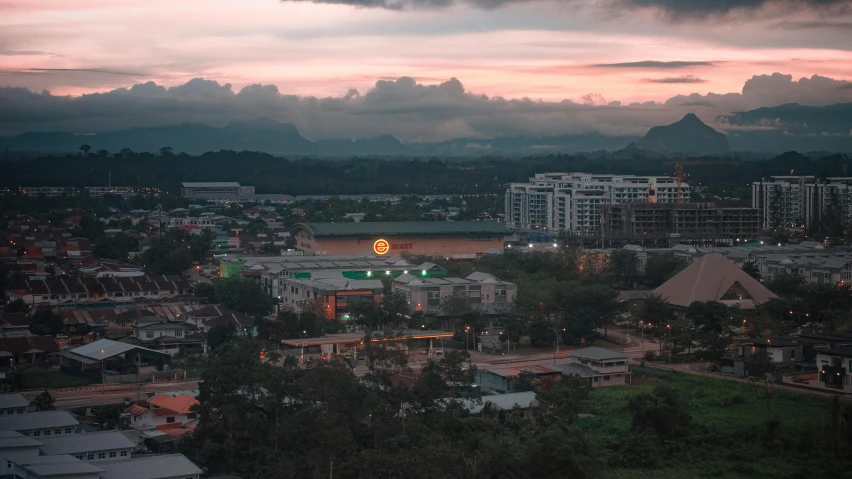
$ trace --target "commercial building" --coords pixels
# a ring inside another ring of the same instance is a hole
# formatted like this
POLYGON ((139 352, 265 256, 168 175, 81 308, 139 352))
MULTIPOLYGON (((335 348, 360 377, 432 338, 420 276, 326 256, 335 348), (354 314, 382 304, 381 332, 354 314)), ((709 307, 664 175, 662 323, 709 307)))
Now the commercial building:
POLYGON ((566 231, 579 235, 600 235, 601 225, 601 207, 605 205, 628 203, 674 203, 681 202, 689 202, 691 189, 687 183, 682 183, 679 189, 675 177, 608 175, 597 175, 582 173, 543 173, 530 178, 529 183, 512 183, 506 191, 505 206, 507 223, 518 229, 543 229, 557 231, 566 231))
POLYGON ((426 271, 428 276, 444 276, 445 269, 431 263, 427 263, 418 266, 410 263, 399 256, 368 254, 316 256, 299 251, 295 255, 265 256, 256 256, 228 255, 220 258, 220 277, 226 278, 238 274, 242 276, 255 279, 271 297, 283 299, 286 294, 284 282, 289 279, 311 279, 315 273, 326 271, 337 271, 344 277, 350 279, 372 279, 376 275, 385 275, 395 277, 409 270, 426 271))
MULTIPOLYGON (((365 335, 362 331, 358 333, 348 333, 328 334, 321 337, 285 339, 281 340, 282 348, 285 352, 297 352, 307 354, 342 355, 348 354, 363 348, 365 335)), ((397 331, 395 336, 385 336, 374 333, 372 341, 385 343, 398 341, 403 342, 413 340, 418 342, 420 347, 428 347, 430 343, 452 338, 453 332, 432 330, 407 330, 397 331)))
POLYGON ((122 196, 129 196, 135 194, 135 190, 133 187, 121 186, 94 186, 92 187, 85 187, 84 190, 88 196, 97 197, 103 196, 107 194, 122 196))
POLYGON ((499 280, 492 275, 480 272, 475 272, 465 278, 431 278, 421 274, 406 273, 394 279, 392 285, 393 292, 402 294, 406 298, 410 311, 420 311, 431 315, 442 316, 447 314, 446 308, 448 303, 458 297, 462 296, 469 299, 471 309, 487 314, 504 314, 509 310, 515 299, 517 289, 516 284, 499 280))
POLYGON ((353 279, 345 277, 340 271, 325 271, 312 274, 312 278, 300 279, 291 278, 283 280, 281 299, 282 306, 300 313, 303 309, 316 308, 321 308, 326 318, 330 320, 334 319, 345 321, 350 319, 350 313, 360 304, 366 302, 380 302, 384 289, 381 279, 353 279))
POLYGON ((71 196, 79 195, 79 189, 74 187, 63 187, 44 186, 40 187, 21 187, 18 191, 23 196, 34 197, 43 196, 48 197, 71 196))
POLYGON ((292 228, 297 242, 296 246, 298 250, 320 255, 345 255, 368 253, 380 256, 399 254, 403 252, 413 255, 459 259, 474 258, 478 255, 489 253, 503 253, 504 238, 513 234, 503 224, 491 221, 435 221, 413 222, 362 222, 356 223, 352 222, 332 223, 299 223, 292 228))
POLYGON ((640 244, 644 246, 660 246, 680 243, 698 246, 716 246, 720 241, 733 245, 748 238, 756 238, 762 229, 757 208, 739 208, 717 207, 711 203, 621 203, 601 206, 603 234, 611 243, 632 244, 640 244))
POLYGON ((249 198, 254 196, 255 192, 254 186, 242 186, 237 182, 183 182, 180 191, 181 195, 185 198, 210 199, 230 199, 249 198))

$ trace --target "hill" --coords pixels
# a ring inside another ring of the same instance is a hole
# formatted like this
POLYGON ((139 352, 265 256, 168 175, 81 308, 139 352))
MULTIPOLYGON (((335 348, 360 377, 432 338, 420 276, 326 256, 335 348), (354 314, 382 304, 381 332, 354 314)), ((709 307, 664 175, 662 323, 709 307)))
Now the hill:
POLYGON ((695 114, 689 113, 679 121, 669 125, 652 127, 642 139, 636 142, 635 146, 641 149, 662 153, 672 153, 694 155, 701 155, 726 154, 732 151, 725 135, 702 122, 695 114))

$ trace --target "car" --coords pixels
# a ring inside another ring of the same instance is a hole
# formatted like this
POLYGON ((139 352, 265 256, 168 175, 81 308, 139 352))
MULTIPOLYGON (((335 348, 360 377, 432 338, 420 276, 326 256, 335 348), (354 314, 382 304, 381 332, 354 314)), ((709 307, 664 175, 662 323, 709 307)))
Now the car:
POLYGON ((437 355, 442 355, 443 353, 443 349, 441 348, 436 348, 434 352, 436 356, 437 355))
POLYGON ((421 349, 421 354, 425 355, 428 354, 428 350, 424 348, 425 349, 421 349))

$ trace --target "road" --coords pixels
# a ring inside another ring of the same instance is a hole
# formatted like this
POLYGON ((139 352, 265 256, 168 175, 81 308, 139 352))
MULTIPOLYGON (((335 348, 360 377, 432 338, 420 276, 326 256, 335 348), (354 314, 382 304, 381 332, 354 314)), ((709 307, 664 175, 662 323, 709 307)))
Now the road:
MULTIPOLYGON (((100 385, 92 385, 75 388, 59 389, 50 390, 50 394, 54 397, 56 409, 69 409, 119 403, 123 402, 125 398, 129 398, 133 401, 140 399, 146 399, 148 393, 157 393, 193 389, 198 389, 198 380, 163 383, 150 383, 139 386, 135 385, 108 385, 104 387, 100 385)), ((40 394, 43 390, 19 391, 23 396, 29 400, 40 394)))

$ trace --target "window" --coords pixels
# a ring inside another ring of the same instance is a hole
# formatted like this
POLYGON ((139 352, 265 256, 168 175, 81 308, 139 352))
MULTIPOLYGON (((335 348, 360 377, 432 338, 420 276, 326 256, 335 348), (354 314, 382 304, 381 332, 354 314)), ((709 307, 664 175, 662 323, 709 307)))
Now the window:
POLYGON ((98 453, 98 458, 100 459, 104 459, 106 456, 107 455, 103 452, 99 452, 101 453, 98 453))
POLYGON ((23 408, 19 408, 17 411, 18 414, 23 414, 25 411, 25 409, 23 408))
POLYGON ((108 453, 110 458, 115 458, 117 455, 116 451, 112 451, 108 453))
POLYGON ((95 454, 93 453, 88 453, 87 455, 87 459, 89 460, 93 460, 95 458, 95 454))
POLYGON ((610 377, 609 376, 605 376, 603 377, 604 381, 609 381, 610 379, 610 377))
POLYGON ((125 451, 121 451, 120 454, 121 457, 126 457, 128 455, 128 451, 124 450, 125 451))
POLYGON ((175 422, 175 418, 173 417, 167 417, 166 419, 166 423, 173 423, 175 422))
POLYGON ((175 336, 178 337, 182 337, 184 332, 183 330, 176 330, 175 332, 175 336))
POLYGON ((34 437, 37 437, 41 435, 41 432, 39 431, 34 431, 33 434, 34 437))
POLYGON ((80 460, 84 459, 83 458, 83 455, 77 455, 73 456, 80 460))
POLYGON ((51 435, 51 431, 49 430, 45 430, 44 433, 45 436, 47 436, 51 435))
POLYGON ((152 331, 148 331, 147 333, 146 331, 146 337, 147 339, 151 339, 154 338, 154 333, 152 331))
MULTIPOLYGON (((0 416, 4 415, 5 410, 0 409, 0 416)), ((13 411, 10 411, 10 415, 12 412, 13 411)))
POLYGON ((190 420, 195 419, 197 417, 196 413, 189 413, 187 414, 186 415, 187 419, 190 420))
POLYGON ((66 428, 65 430, 65 434, 71 434, 72 432, 72 428, 66 428))
POLYGON ((62 429, 55 429, 54 434, 56 435, 60 435, 62 433, 62 429))

